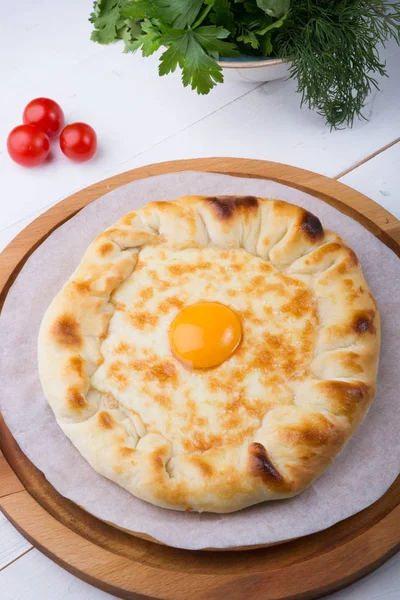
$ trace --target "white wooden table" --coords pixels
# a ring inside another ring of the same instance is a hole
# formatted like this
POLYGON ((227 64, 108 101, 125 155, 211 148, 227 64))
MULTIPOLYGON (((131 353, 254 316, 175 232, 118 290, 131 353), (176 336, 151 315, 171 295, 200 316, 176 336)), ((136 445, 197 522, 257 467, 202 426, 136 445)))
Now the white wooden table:
MULTIPOLYGON (((88 20, 92 0, 41 0, 2 3, 0 26, 0 178, 1 188, 0 211, 0 249, 41 212, 73 192, 111 175, 150 163, 172 159, 209 156, 234 156, 273 160, 306 168, 340 180, 366 194, 400 218, 400 49, 392 43, 384 51, 390 78, 380 82, 381 91, 373 94, 364 111, 369 120, 357 122, 352 130, 331 132, 320 117, 306 109, 300 110, 294 83, 289 80, 264 84, 226 83, 205 98, 181 87, 179 73, 160 79, 157 74, 157 57, 143 59, 139 56, 124 55, 119 44, 104 48, 89 41, 91 27, 88 20), (97 130, 100 149, 94 161, 79 165, 69 162, 54 146, 54 160, 32 170, 22 168, 12 163, 7 154, 5 140, 10 129, 21 122, 21 113, 26 103, 36 96, 49 96, 62 104, 68 121, 86 121, 97 130)), ((0 514, 0 599, 5 600, 98 600, 112 597, 79 580, 54 564, 24 540, 4 517, 0 514)), ((375 572, 347 589, 329 596, 329 600, 398 600, 400 596, 400 553, 375 572)))

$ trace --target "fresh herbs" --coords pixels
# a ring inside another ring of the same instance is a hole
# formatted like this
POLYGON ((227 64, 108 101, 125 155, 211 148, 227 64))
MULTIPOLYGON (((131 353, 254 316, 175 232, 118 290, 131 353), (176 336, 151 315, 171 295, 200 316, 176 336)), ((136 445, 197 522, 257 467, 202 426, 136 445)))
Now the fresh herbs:
POLYGON ((274 32, 284 24, 290 0, 256 0, 259 2, 219 0, 145 0, 96 0, 90 19, 95 28, 92 34, 92 40, 105 44, 120 38, 125 42, 125 52, 134 51, 141 48, 143 56, 149 56, 161 47, 165 48, 160 59, 159 74, 164 75, 174 71, 179 66, 182 70, 182 81, 185 86, 189 85, 200 94, 206 94, 218 83, 223 81, 222 68, 215 62, 221 57, 232 57, 241 54, 270 54, 273 48, 271 40, 274 32))
POLYGON ((276 51, 279 56, 289 56, 292 62, 290 72, 292 77, 297 80, 298 90, 302 95, 302 102, 323 115, 334 129, 346 125, 352 126, 355 116, 361 116, 366 99, 372 88, 377 88, 376 74, 386 76, 385 65, 379 57, 378 43, 384 44, 390 37, 394 37, 400 45, 400 2, 393 3, 382 0, 320 0, 313 2, 306 0, 295 0, 288 25, 284 32, 278 34, 276 41, 276 51))
POLYGON ((386 75, 385 65, 379 57, 378 46, 393 36, 400 45, 400 3, 387 0, 117 0, 96 0, 90 19, 94 26, 92 39, 104 45, 122 38, 127 53, 141 49, 143 56, 149 56, 162 47, 159 70, 161 76, 181 68, 183 84, 205 95, 218 83, 223 81, 222 69, 217 62, 220 58, 242 54, 277 57, 290 60, 290 76, 297 80, 303 103, 316 110, 334 127, 352 124, 355 117, 360 116, 367 97, 373 87, 377 87, 376 75, 386 75))

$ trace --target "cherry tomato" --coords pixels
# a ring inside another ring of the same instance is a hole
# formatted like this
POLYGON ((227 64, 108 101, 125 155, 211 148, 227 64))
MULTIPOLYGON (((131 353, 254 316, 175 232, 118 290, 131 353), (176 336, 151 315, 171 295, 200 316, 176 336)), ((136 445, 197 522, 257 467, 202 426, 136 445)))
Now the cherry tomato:
POLYGON ((60 138, 60 147, 62 151, 67 157, 76 162, 83 162, 92 158, 96 152, 97 146, 97 137, 93 128, 87 124, 78 122, 66 126, 61 133, 60 138))
POLYGON ((65 121, 63 112, 60 106, 53 100, 46 98, 37 98, 28 103, 23 112, 23 123, 33 125, 45 132, 49 136, 55 136, 62 130, 65 121))
POLYGON ((7 147, 9 155, 15 162, 23 166, 29 167, 38 165, 45 161, 49 153, 50 145, 48 136, 42 131, 32 125, 19 125, 12 130, 8 136, 7 141, 7 147))

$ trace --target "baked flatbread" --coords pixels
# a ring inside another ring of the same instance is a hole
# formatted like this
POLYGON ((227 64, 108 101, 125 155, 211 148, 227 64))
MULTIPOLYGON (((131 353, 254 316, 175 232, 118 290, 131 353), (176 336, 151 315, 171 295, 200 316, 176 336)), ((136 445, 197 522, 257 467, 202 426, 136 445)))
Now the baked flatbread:
POLYGON ((46 311, 39 335, 39 370, 44 392, 62 430, 96 471, 142 499, 165 508, 225 513, 264 501, 291 497, 301 492, 326 470, 363 419, 374 396, 380 340, 379 316, 376 303, 365 281, 356 255, 335 232, 324 231, 318 218, 303 209, 281 201, 247 196, 194 197, 154 203, 128 214, 94 240, 79 266, 46 311), (205 313, 205 351, 201 355, 190 345, 193 331, 200 331, 205 313), (186 314, 186 322, 180 332, 188 354, 181 356, 174 346, 175 325, 186 314), (222 333, 226 313, 232 326, 222 333), (193 310, 201 326, 191 323, 193 310), (238 339, 226 339, 228 329, 238 339))

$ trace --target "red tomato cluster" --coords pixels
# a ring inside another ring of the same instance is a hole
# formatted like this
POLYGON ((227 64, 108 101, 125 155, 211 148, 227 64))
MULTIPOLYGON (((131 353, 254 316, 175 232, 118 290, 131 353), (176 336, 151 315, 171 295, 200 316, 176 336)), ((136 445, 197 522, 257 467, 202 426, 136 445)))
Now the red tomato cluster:
POLYGON ((38 165, 45 161, 50 151, 50 138, 60 134, 59 142, 62 152, 70 159, 76 162, 83 162, 93 158, 97 148, 97 137, 93 128, 86 124, 78 122, 64 126, 65 121, 62 109, 55 101, 47 98, 37 98, 28 103, 23 112, 23 125, 16 126, 9 134, 7 140, 7 147, 10 157, 17 163, 23 166, 30 167, 38 165))

